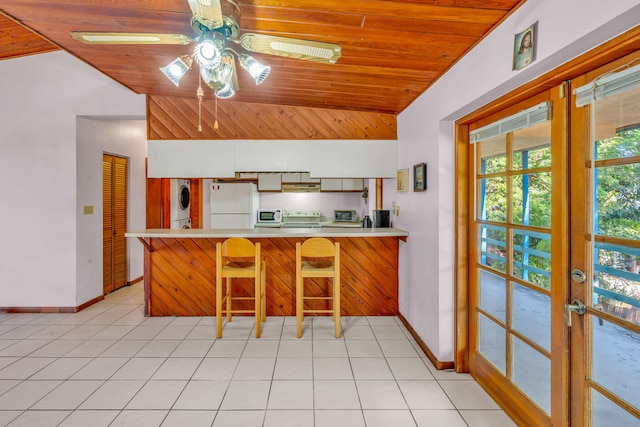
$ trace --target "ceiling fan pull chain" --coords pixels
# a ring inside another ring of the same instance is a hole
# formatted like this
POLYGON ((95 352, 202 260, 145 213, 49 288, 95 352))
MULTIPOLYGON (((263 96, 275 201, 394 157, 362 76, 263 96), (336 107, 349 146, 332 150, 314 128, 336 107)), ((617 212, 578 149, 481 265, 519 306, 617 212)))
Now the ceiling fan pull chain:
POLYGON ((213 98, 215 98, 215 113, 214 120, 215 118, 214 125, 214 130, 218 130, 218 122, 217 118, 218 112, 218 105, 217 96, 213 98))
POLYGON ((199 111, 198 112, 198 131, 202 133, 201 116, 201 109, 204 92, 201 84, 202 80, 200 76, 199 78, 199 85, 197 89, 198 107, 199 111))

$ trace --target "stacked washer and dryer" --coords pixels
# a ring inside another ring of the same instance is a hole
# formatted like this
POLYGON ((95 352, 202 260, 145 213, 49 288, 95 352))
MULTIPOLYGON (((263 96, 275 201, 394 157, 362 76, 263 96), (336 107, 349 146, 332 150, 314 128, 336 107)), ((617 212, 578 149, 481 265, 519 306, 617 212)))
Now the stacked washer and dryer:
POLYGON ((171 211, 171 229, 191 229, 190 206, 190 181, 182 179, 171 179, 171 193, 170 197, 171 211))

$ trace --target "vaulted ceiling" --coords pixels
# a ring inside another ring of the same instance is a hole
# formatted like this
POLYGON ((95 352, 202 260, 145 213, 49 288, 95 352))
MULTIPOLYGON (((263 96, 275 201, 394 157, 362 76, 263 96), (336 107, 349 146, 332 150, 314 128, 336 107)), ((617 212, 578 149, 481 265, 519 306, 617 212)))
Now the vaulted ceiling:
MULTIPOLYGON (((241 12, 240 27, 242 31, 336 43, 342 46, 342 57, 334 64, 317 63, 262 54, 253 54, 259 61, 272 67, 271 74, 262 85, 256 86, 246 72, 238 71, 240 89, 230 101, 396 114, 404 109, 510 12, 525 0, 405 0, 397 1, 375 0, 236 0, 241 12)), ((0 16, 0 59, 64 49, 135 92, 163 97, 195 98, 198 81, 198 71, 191 70, 177 88, 158 70, 180 55, 192 52, 192 46, 172 45, 90 45, 71 39, 69 32, 76 31, 142 32, 194 35, 190 25, 191 13, 187 0, 74 0, 48 1, 2 0, 0 9, 6 16, 0 16)), ((214 97, 208 88, 204 97, 214 97)))

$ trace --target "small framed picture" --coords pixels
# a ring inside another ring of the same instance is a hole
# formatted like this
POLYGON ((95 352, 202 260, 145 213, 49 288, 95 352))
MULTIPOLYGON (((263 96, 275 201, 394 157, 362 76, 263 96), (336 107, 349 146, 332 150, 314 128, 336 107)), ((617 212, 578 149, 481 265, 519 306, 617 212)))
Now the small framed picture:
POLYGON ((397 170, 397 192, 407 192, 408 190, 408 178, 409 170, 407 169, 401 169, 397 170))
POLYGON ((413 166, 413 181, 414 187, 413 191, 418 192, 425 191, 427 187, 427 168, 426 163, 420 163, 413 166))
POLYGON ((513 62, 513 70, 518 70, 528 65, 534 61, 536 56, 536 44, 537 22, 536 22, 523 31, 515 35, 514 43, 513 62))

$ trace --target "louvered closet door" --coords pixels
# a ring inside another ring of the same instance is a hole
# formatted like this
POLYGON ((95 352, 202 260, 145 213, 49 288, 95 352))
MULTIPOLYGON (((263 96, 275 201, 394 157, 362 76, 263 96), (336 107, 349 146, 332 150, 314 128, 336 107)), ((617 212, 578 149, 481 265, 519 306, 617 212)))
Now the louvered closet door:
POLYGON ((125 234, 127 225, 127 178, 128 162, 125 158, 103 154, 103 289, 105 294, 125 285, 127 281, 127 251, 125 234))

